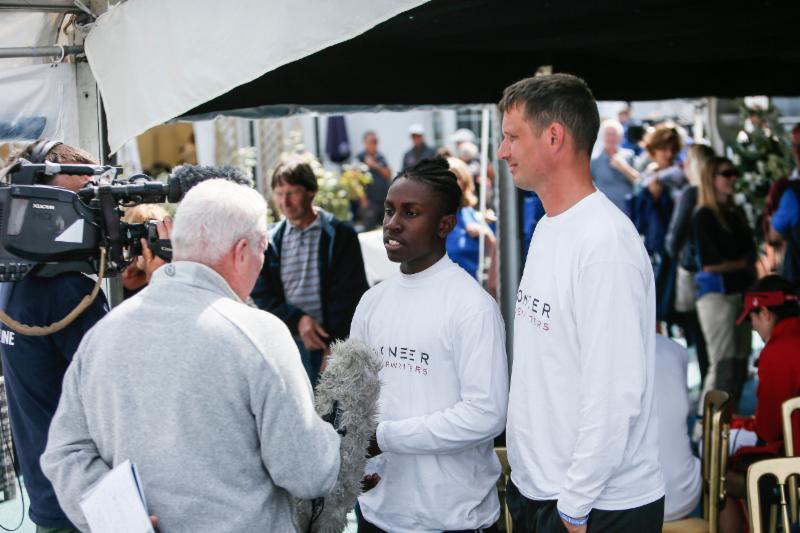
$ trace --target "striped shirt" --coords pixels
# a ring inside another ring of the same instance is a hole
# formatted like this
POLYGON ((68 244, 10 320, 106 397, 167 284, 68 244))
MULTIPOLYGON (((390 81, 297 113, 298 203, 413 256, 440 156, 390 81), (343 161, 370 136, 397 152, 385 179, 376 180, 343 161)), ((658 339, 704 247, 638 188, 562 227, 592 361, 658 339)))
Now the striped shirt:
POLYGON ((322 325, 322 311, 320 291, 319 266, 319 246, 322 228, 319 215, 316 220, 306 228, 302 230, 294 226, 287 221, 281 249, 281 267, 280 271, 287 303, 298 308, 322 325))

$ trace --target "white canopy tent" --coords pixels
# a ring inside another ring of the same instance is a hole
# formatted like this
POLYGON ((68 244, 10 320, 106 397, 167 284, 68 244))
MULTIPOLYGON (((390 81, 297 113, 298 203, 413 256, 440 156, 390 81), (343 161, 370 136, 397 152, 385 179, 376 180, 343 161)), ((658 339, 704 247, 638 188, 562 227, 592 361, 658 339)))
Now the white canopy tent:
POLYGON ((128 140, 152 127, 184 114, 191 109, 277 68, 354 37, 395 15, 424 3, 427 0, 340 0, 336 2, 287 2, 279 0, 243 0, 226 4, 213 0, 135 0, 113 6, 98 18, 85 43, 87 57, 103 98, 108 124, 108 142, 113 153, 128 140))

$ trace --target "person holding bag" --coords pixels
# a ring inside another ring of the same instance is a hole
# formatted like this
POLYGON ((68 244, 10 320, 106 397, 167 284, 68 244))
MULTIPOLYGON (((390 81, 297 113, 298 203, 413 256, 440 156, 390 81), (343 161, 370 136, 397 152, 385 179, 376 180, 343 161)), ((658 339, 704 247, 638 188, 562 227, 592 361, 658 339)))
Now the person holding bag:
POLYGON ((690 185, 681 192, 672 216, 666 238, 666 249, 676 267, 675 290, 673 304, 674 322, 681 326, 689 346, 695 346, 701 377, 705 376, 708 369, 708 358, 706 344, 700 327, 696 309, 697 287, 694 277, 698 270, 698 257, 692 233, 692 216, 697 206, 701 179, 704 168, 710 164, 715 155, 713 149, 707 145, 696 143, 688 148, 684 166, 686 175, 690 185))
POLYGON ((692 217, 692 226, 701 270, 695 277, 698 287, 697 310, 709 357, 709 367, 704 381, 703 394, 713 389, 723 390, 731 394, 733 405, 737 406, 747 375, 748 358, 751 351, 751 331, 748 325, 736 325, 736 319, 741 313, 743 305, 743 294, 755 280, 754 269, 756 250, 752 232, 743 212, 733 201, 735 180, 738 174, 731 161, 722 157, 714 157, 701 176, 698 207, 692 217))

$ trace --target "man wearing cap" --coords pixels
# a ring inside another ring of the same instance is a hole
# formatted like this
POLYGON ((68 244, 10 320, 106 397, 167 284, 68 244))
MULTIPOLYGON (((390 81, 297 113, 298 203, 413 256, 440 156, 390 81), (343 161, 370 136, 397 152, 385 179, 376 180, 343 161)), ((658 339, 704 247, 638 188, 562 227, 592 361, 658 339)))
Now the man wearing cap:
POLYGON ((411 149, 404 154, 401 173, 415 166, 420 161, 424 159, 434 157, 436 154, 434 149, 426 144, 424 140, 424 136, 425 132, 424 127, 420 124, 416 123, 409 126, 409 132, 413 145, 411 149))

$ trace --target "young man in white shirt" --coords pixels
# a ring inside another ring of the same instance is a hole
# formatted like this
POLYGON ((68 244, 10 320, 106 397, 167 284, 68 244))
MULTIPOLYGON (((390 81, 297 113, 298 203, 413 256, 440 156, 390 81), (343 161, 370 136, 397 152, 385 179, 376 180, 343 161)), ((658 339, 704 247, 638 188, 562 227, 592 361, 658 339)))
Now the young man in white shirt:
POLYGON ((604 195, 595 189, 590 173, 590 154, 600 125, 596 102, 583 80, 564 73, 525 79, 507 88, 499 105, 503 115, 503 140, 497 155, 508 163, 516 187, 538 193, 547 214, 537 224, 517 296, 514 329, 514 354, 507 428, 508 457, 512 471, 507 496, 515 529, 527 531, 635 531, 639 533, 662 531, 664 486, 659 461, 658 433, 654 399, 655 300, 653 274, 647 254, 631 221, 604 195))
POLYGON ((496 303, 473 278, 445 255, 445 240, 455 223, 455 214, 461 202, 461 191, 445 159, 424 160, 395 178, 385 199, 384 240, 389 259, 400 264, 400 273, 370 289, 360 300, 352 324, 350 337, 364 341, 384 363, 381 372, 380 419, 366 472, 377 485, 360 497, 359 532, 464 531, 492 531, 501 511, 495 486, 502 469, 493 448, 493 438, 503 431, 507 406, 508 374, 504 338, 504 325, 496 303))

